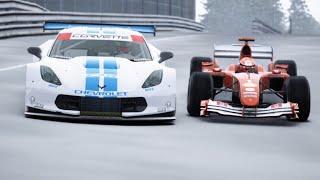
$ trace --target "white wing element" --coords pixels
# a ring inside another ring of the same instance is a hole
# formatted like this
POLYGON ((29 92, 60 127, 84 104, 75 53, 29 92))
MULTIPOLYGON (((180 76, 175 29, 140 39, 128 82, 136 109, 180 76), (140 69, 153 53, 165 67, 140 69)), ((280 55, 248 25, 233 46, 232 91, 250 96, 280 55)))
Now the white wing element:
MULTIPOLYGON (((238 58, 240 57, 240 53, 243 46, 244 45, 220 45, 214 47, 214 57, 217 58, 238 58)), ((251 45, 252 55, 253 58, 258 59, 273 59, 273 48, 269 46, 251 45)))

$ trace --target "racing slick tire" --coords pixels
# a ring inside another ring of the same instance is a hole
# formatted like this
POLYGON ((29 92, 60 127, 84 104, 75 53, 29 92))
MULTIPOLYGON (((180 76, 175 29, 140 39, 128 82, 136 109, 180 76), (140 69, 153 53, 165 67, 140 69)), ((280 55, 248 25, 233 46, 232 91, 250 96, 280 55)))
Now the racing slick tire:
POLYGON ((279 64, 288 65, 288 68, 287 73, 291 76, 297 76, 297 66, 295 62, 296 61, 290 60, 277 60, 275 63, 275 65, 279 64))
POLYGON ((209 57, 194 57, 191 59, 190 68, 190 78, 192 74, 192 73, 197 72, 201 72, 202 70, 202 62, 212 62, 211 58, 209 57))
POLYGON ((284 85, 286 93, 285 94, 284 98, 285 102, 288 102, 297 103, 299 107, 298 119, 293 120, 303 122, 307 121, 310 113, 310 89, 308 81, 304 76, 297 76, 295 77, 290 77, 286 80, 284 85))
POLYGON ((215 93, 213 87, 213 80, 210 74, 201 72, 194 72, 191 76, 189 80, 188 92, 187 103, 187 107, 188 113, 192 116, 200 116, 200 104, 202 100, 207 100, 213 97, 214 93, 215 93))

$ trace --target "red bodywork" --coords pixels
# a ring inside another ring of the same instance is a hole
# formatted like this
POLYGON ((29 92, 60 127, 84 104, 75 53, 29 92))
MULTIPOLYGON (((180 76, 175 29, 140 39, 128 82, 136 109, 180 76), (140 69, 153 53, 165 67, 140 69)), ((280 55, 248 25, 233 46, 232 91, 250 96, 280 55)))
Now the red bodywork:
POLYGON ((232 89, 235 91, 239 91, 240 95, 240 100, 243 106, 253 107, 258 106, 259 102, 259 98, 260 92, 264 90, 269 89, 269 85, 270 79, 274 78, 278 78, 287 79, 289 76, 286 71, 286 69, 279 69, 274 67, 273 63, 269 63, 269 70, 267 71, 260 65, 256 66, 257 73, 246 72, 241 69, 244 68, 239 66, 241 65, 232 64, 228 66, 225 70, 220 69, 215 60, 213 63, 203 62, 202 65, 202 71, 208 73, 209 73, 213 76, 218 76, 223 77, 224 81, 223 80, 224 87, 232 89), (238 83, 234 82, 238 80, 238 83))
POLYGON ((268 70, 265 70, 262 65, 257 65, 254 58, 252 58, 250 46, 247 41, 243 46, 242 50, 240 55, 239 64, 230 64, 224 71, 220 68, 216 59, 213 60, 213 62, 202 62, 202 72, 210 73, 213 76, 218 76, 223 77, 224 81, 223 82, 224 87, 229 88, 235 91, 239 92, 240 101, 243 106, 248 107, 257 107, 259 104, 260 92, 264 90, 269 89, 270 83, 270 79, 275 78, 280 78, 286 80, 289 76, 287 73, 287 67, 283 66, 273 65, 272 60, 268 66, 268 70))
MULTIPOLYGON (((287 66, 283 65, 275 65, 271 58, 267 70, 261 65, 257 65, 252 55, 251 49, 247 39, 244 38, 240 40, 246 41, 245 42, 240 53, 239 64, 231 64, 224 70, 219 67, 217 59, 215 59, 211 62, 202 62, 202 71, 210 74, 214 77, 222 77, 223 81, 223 87, 232 91, 238 93, 241 105, 245 108, 258 108, 260 101, 260 94, 261 92, 270 88, 270 79, 282 79, 283 83, 289 76, 287 73, 287 66)), ((203 115, 206 111, 208 100, 205 100, 201 102, 202 109, 201 114, 203 115)), ((294 116, 296 116, 294 112, 294 108, 297 108, 297 104, 292 103, 292 107, 294 116)), ((220 104, 225 102, 218 102, 219 105, 224 106, 220 104)))

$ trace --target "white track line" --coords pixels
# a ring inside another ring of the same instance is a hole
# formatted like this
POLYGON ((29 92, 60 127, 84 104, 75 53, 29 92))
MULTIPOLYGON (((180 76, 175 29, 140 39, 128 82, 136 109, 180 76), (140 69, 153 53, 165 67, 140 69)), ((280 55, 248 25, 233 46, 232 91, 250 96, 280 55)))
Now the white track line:
POLYGON ((7 71, 20 68, 24 67, 28 64, 22 64, 20 65, 12 66, 4 68, 0 68, 0 72, 7 71))

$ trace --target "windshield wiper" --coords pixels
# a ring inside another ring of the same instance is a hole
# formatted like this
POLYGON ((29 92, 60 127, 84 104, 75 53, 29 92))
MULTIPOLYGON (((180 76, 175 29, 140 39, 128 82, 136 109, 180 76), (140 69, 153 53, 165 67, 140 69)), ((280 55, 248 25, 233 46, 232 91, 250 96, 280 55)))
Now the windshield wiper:
POLYGON ((58 55, 54 55, 56 56, 52 56, 53 58, 66 59, 70 59, 71 57, 64 56, 58 55))

